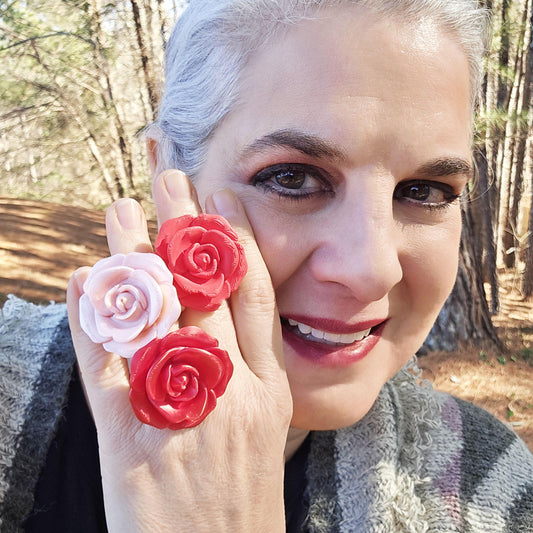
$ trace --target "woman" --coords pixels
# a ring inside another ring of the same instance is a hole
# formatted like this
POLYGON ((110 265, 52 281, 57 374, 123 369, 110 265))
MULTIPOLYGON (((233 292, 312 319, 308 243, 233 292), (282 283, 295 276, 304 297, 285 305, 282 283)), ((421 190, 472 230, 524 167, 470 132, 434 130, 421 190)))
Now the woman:
MULTIPOLYGON (((533 531, 533 460, 525 445, 484 411, 419 385, 410 359, 422 343, 454 283, 461 226, 460 198, 471 175, 472 114, 479 85, 487 15, 470 0, 278 1, 194 0, 179 22, 167 49, 166 92, 157 121, 147 132, 159 222, 203 211, 224 216, 238 234, 248 260, 248 273, 228 303, 210 313, 185 308, 178 326, 199 326, 227 349, 234 367, 233 377, 214 411, 197 427, 175 431, 155 429, 138 421, 128 401, 129 375, 127 361, 91 342, 79 326, 78 307, 88 269, 81 269, 72 276, 68 292, 69 320, 85 390, 96 426, 107 525, 110 531, 533 531)), ((107 229, 110 254, 151 251, 144 215, 134 200, 120 200, 107 211, 107 229)), ((38 494, 35 510, 46 507, 38 494)))

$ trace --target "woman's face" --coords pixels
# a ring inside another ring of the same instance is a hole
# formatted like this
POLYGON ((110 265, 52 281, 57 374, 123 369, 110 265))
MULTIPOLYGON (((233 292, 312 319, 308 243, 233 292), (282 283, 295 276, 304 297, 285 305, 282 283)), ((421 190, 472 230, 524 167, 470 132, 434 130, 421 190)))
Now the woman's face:
POLYGON ((200 202, 217 189, 231 187, 243 202, 274 285, 283 326, 285 362, 294 401, 293 427, 308 429, 332 429, 352 424, 364 416, 374 402, 383 384, 407 362, 424 340, 454 283, 460 234, 460 206, 456 198, 464 188, 470 172, 470 118, 468 64, 460 47, 428 21, 408 26, 352 7, 326 9, 314 20, 303 21, 256 53, 245 69, 240 85, 240 102, 215 131, 210 143, 207 160, 196 181, 200 202))

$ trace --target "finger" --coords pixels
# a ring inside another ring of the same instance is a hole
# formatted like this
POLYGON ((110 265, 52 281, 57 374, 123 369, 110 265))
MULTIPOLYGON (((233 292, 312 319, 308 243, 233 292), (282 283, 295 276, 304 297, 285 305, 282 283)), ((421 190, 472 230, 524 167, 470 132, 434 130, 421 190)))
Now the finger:
POLYGON ((243 206, 234 193, 228 188, 215 193, 206 203, 207 212, 217 213, 225 217, 239 236, 239 241, 244 248, 248 267, 247 273, 236 292, 231 297, 231 310, 241 352, 250 369, 265 382, 279 383, 279 375, 283 370, 281 326, 270 276, 257 245, 243 206))
POLYGON ((100 344, 93 343, 81 328, 79 320, 79 300, 83 290, 83 284, 89 274, 90 268, 84 267, 76 271, 70 278, 67 290, 67 306, 70 328, 82 379, 96 422, 106 420, 111 425, 117 416, 124 416, 124 413, 131 412, 128 395, 129 387, 129 375, 126 360, 117 355, 106 352, 100 344))
POLYGON ((159 227, 167 220, 188 214, 195 216, 199 214, 201 210, 197 201, 196 191, 185 174, 177 170, 168 170, 163 172, 153 181, 152 192, 156 206, 158 222, 159 227))
MULTIPOLYGON (((156 204, 159 226, 167 220, 188 214, 195 216, 202 212, 197 200, 195 189, 185 174, 177 170, 169 170, 160 174, 153 183, 153 196, 156 204)), ((213 312, 198 311, 188 308, 184 309, 179 320, 180 327, 195 325, 219 340, 220 345, 234 357, 239 354, 230 312, 226 303, 223 303, 221 307, 213 312)), ((242 364, 242 361, 234 360, 237 365, 242 364)))
POLYGON ((126 198, 118 200, 109 207, 106 213, 106 228, 108 244, 111 254, 121 253, 126 254, 132 252, 151 252, 152 248, 148 232, 146 218, 142 207, 133 199, 126 198))

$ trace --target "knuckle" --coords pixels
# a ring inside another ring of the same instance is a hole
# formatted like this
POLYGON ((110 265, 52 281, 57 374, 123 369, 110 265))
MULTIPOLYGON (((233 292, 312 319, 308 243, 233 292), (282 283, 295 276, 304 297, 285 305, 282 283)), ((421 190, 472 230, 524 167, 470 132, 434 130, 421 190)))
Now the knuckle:
POLYGON ((274 292, 270 283, 266 283, 264 279, 260 279, 257 277, 253 277, 252 279, 248 279, 245 286, 240 289, 236 292, 236 296, 238 299, 239 306, 245 311, 271 313, 275 311, 276 307, 274 292))

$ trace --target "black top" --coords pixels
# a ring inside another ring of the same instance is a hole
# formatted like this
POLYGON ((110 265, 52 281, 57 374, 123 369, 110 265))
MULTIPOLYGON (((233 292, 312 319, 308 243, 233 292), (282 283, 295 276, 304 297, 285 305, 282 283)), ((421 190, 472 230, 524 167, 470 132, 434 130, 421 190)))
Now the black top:
POLYGON ((66 532, 93 533, 107 532, 104 509, 96 431, 94 423, 85 399, 78 373, 74 370, 68 393, 68 402, 47 455, 46 462, 37 484, 33 510, 25 524, 25 531, 32 533, 55 532, 66 532))
MULTIPOLYGON (((64 533, 107 533, 105 518, 98 451, 96 429, 84 396, 78 373, 74 370, 68 393, 68 401, 53 441, 48 452, 46 462, 36 487, 33 511, 25 523, 24 531, 28 533, 59 532, 64 533)), ((306 510, 305 497, 305 469, 309 447, 308 438, 285 467, 285 500, 287 529, 287 533, 302 533, 306 510)))
POLYGON ((287 533, 303 533, 308 530, 304 526, 305 519, 307 514, 308 506, 305 495, 306 483, 306 477, 305 475, 310 445, 310 438, 307 437, 295 454, 285 465, 284 493, 285 501, 285 506, 286 528, 287 533))

